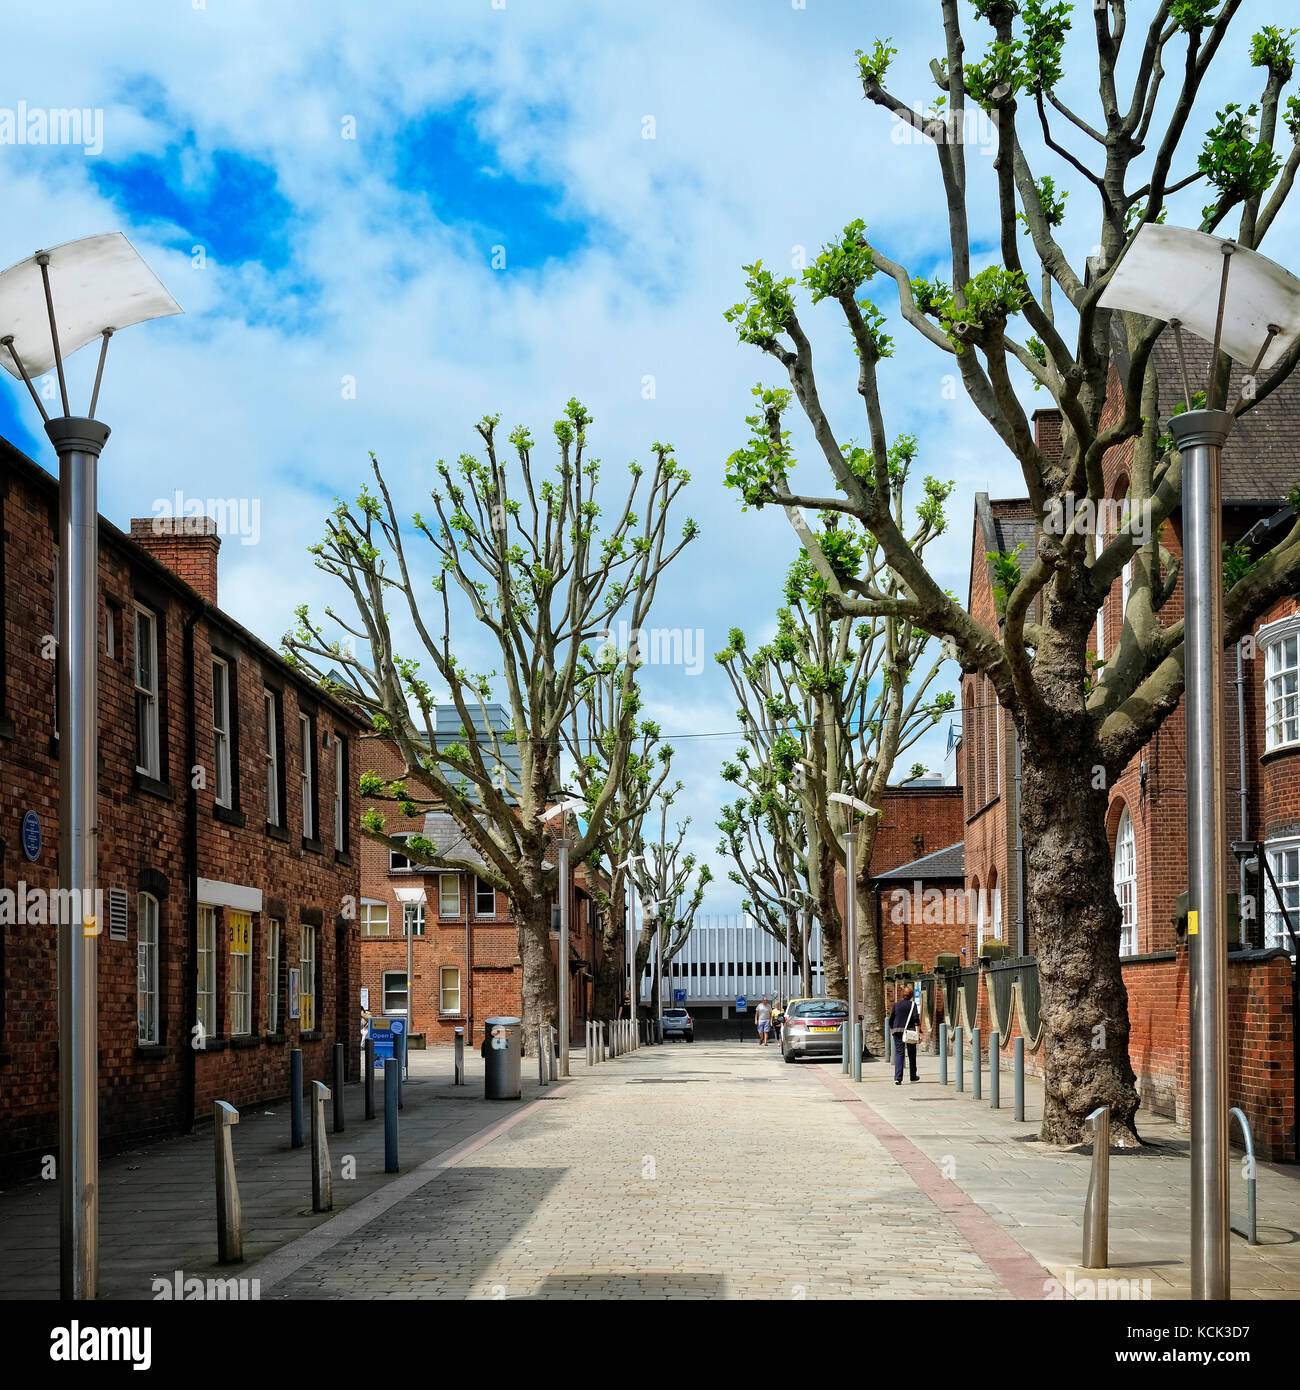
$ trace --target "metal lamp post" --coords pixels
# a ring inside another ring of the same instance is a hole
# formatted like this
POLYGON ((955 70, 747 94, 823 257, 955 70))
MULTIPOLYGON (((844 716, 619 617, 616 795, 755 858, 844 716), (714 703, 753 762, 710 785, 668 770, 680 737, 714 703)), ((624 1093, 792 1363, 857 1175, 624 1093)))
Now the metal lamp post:
POLYGON ((561 824, 557 837, 559 880, 560 927, 559 931, 557 1009, 559 1020, 560 1075, 567 1078, 570 1074, 569 1065, 569 1030, 570 1024, 568 971, 570 874, 568 837, 564 832, 564 819, 570 812, 575 813, 586 808, 586 802, 580 798, 570 798, 548 809, 540 818, 544 824, 559 816, 561 824))
MULTIPOLYGON (((813 896, 807 889, 795 888, 792 892, 798 896, 791 897, 782 895, 778 899, 801 913, 801 955, 800 988, 804 998, 811 995, 811 967, 808 959, 810 915, 813 896), (798 898, 803 898, 802 908, 798 898)), ((787 929, 787 955, 789 962, 789 981, 790 993, 785 1002, 793 995, 793 960, 791 938, 794 928, 794 913, 791 913, 791 919, 787 929)))
POLYGON ((0 274, 0 364, 27 387, 59 458, 59 562, 57 695, 59 715, 59 887, 67 918, 57 922, 60 1131, 58 1165, 60 1196, 60 1288, 64 1299, 95 1299, 98 1281, 98 1230, 97 937, 103 926, 96 913, 97 867, 98 461, 110 430, 95 417, 109 338, 120 329, 182 310, 122 234, 111 233, 66 243, 28 258, 0 274), (68 357, 98 338, 101 348, 87 416, 72 415, 64 366, 68 357), (62 414, 51 417, 32 379, 55 369, 62 414))
POLYGON ((636 969, 635 944, 636 939, 635 926, 635 912, 638 895, 637 886, 631 875, 632 867, 644 861, 644 854, 632 853, 617 867, 629 870, 629 880, 633 890, 628 903, 628 910, 625 920, 625 958, 628 977, 628 991, 629 1009, 634 1018, 638 1012, 639 994, 639 979, 636 969))
POLYGON ((1255 376, 1276 366, 1300 334, 1300 281, 1272 262, 1227 240, 1186 229, 1144 224, 1101 297, 1100 306, 1167 321, 1173 330, 1182 369, 1186 413, 1172 416, 1169 427, 1182 456, 1187 779, 1188 923, 1191 1029, 1191 1132, 1192 1297, 1221 1300, 1230 1297, 1227 1023, 1227 842, 1223 727, 1223 615, 1220 462, 1235 412, 1214 407, 1213 391, 1220 348, 1236 361, 1253 363, 1242 397, 1253 397, 1255 376), (1183 327, 1212 344, 1206 409, 1195 409, 1183 348, 1183 327))
MULTIPOLYGON (((413 974, 413 952, 414 920, 408 927, 406 910, 408 906, 427 906, 427 890, 423 884, 409 886, 394 887, 394 895, 403 906, 403 929, 405 937, 406 950, 407 1010, 406 1022, 407 1034, 406 1050, 403 1055, 408 1060, 403 1074, 409 1074, 409 1055, 410 1037, 415 1021, 415 996, 413 974)), ((468 905, 466 911, 468 919, 468 905)))

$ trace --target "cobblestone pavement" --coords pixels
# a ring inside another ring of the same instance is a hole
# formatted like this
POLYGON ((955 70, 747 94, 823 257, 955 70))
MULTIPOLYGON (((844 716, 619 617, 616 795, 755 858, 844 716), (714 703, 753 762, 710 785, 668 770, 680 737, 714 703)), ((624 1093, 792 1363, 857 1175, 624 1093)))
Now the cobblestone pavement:
POLYGON ((698 1043, 647 1048, 588 1071, 576 1057, 574 1081, 552 1092, 507 1132, 431 1178, 391 1208, 276 1281, 276 1260, 268 1262, 262 1297, 299 1298, 862 1298, 1011 1297, 1030 1278, 1037 1293, 1048 1276, 905 1140, 910 1156, 962 1211, 944 1211, 918 1184, 917 1177, 853 1113, 864 1108, 837 1093, 839 1067, 822 1063, 787 1067, 774 1048, 698 1043))

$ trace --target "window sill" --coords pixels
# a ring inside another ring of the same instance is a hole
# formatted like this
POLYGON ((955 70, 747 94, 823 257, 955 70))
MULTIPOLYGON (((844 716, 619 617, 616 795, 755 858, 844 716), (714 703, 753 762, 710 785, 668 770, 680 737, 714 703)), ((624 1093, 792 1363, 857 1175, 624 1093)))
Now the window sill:
POLYGON ((137 770, 134 775, 134 789, 160 798, 167 801, 175 801, 175 791, 169 784, 159 780, 137 770))
POLYGON ((353 858, 349 852, 336 850, 334 856, 335 862, 346 867, 353 867, 353 858))
POLYGON ((1261 765, 1266 765, 1282 757, 1300 753, 1300 742, 1293 742, 1275 746, 1262 754, 1259 761, 1261 765))
POLYGON ((303 836, 301 842, 302 851, 321 854, 323 851, 321 842, 316 839, 303 836))
POLYGON ((245 1035, 236 1035, 230 1039, 230 1047, 234 1050, 248 1049, 261 1045, 262 1039, 259 1035, 247 1034, 245 1035))
POLYGON ((268 837, 286 843, 289 841, 289 834, 286 828, 282 826, 274 824, 270 822, 265 822, 265 832, 268 837))
POLYGON ((151 1060, 167 1058, 172 1055, 171 1047, 161 1044, 137 1044, 135 1051, 136 1057, 141 1060, 151 1060))
POLYGON ((229 1044, 229 1040, 223 1036, 218 1037, 214 1036, 206 1038, 204 1047, 196 1050, 200 1052, 220 1052, 226 1050, 229 1044))
POLYGON ((266 1045, 284 1045, 287 1041, 287 1035, 281 1032, 264 1034, 263 1040, 266 1045))
POLYGON ((213 817, 216 821, 243 829, 246 824, 246 816, 238 810, 218 804, 213 805, 213 817))
POLYGON ((299 1042, 317 1042, 322 1040, 323 1036, 322 1030, 317 1029, 315 1030, 303 1031, 299 1033, 299 1042))

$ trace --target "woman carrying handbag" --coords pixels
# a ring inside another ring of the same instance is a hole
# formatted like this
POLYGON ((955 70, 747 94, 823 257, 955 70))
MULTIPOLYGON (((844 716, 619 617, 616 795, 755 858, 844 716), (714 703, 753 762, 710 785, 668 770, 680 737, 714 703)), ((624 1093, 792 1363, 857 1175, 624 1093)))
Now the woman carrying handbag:
POLYGON ((894 1041, 894 1078, 896 1086, 902 1084, 905 1047, 909 1066, 910 1082, 919 1081, 917 1069, 917 1045, 919 1041, 919 1015, 912 985, 905 985, 902 998, 895 1001, 890 1013, 889 1026, 894 1041))

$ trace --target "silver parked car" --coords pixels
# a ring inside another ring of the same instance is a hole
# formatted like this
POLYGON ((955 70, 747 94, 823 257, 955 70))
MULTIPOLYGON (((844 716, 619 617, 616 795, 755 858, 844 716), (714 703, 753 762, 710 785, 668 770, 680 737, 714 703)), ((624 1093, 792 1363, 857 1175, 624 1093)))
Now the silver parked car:
POLYGON ((671 1037, 682 1037, 688 1042, 694 1043, 693 1018, 685 1007, 664 1007, 662 1015, 664 1041, 671 1037))
POLYGON ((786 1012, 781 1041, 782 1054, 786 1062, 791 1063, 804 1056, 841 1056, 843 1049, 843 1032, 848 1016, 847 1002, 833 999, 800 999, 791 1002, 786 1012))

